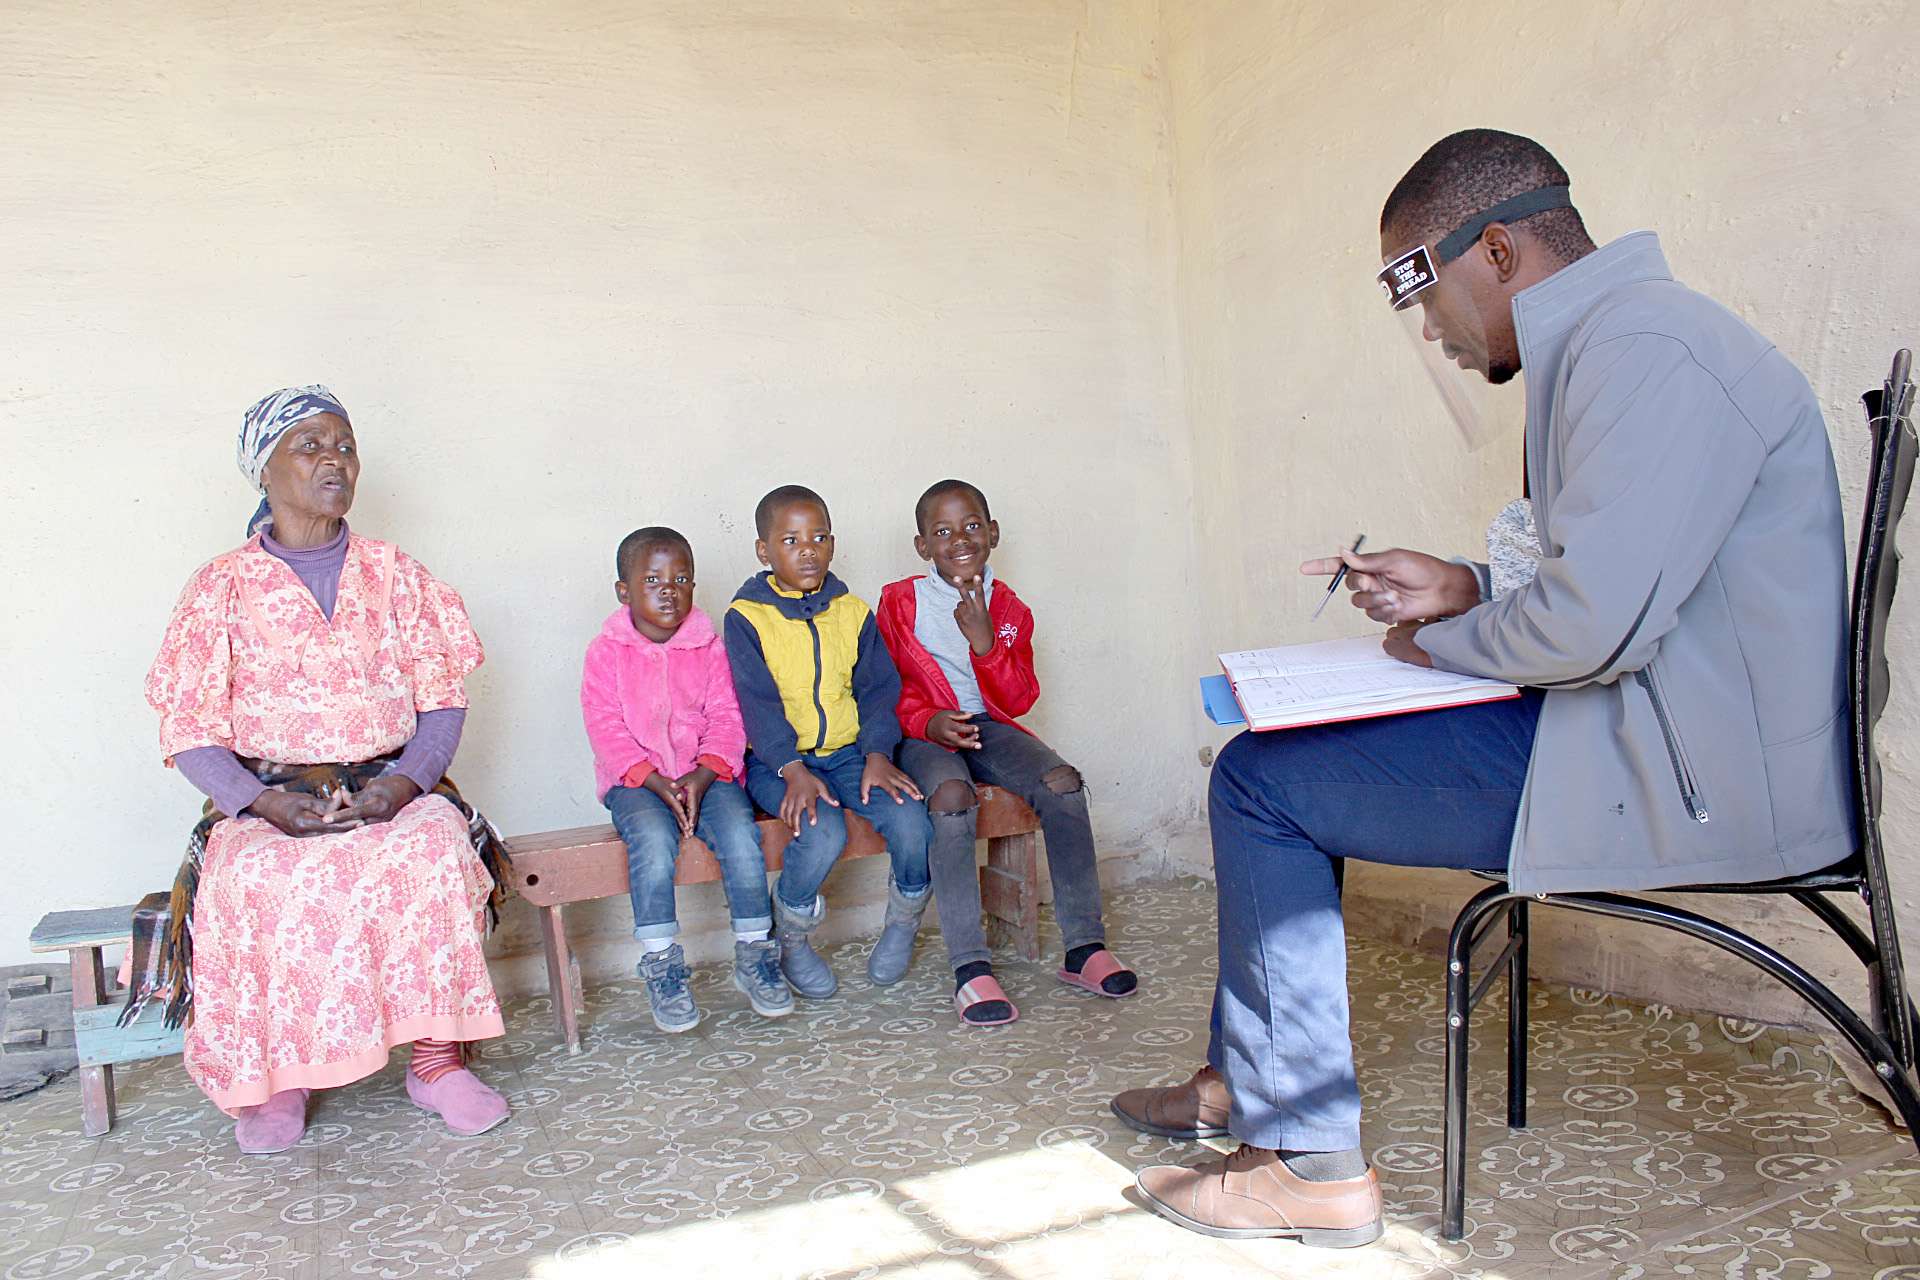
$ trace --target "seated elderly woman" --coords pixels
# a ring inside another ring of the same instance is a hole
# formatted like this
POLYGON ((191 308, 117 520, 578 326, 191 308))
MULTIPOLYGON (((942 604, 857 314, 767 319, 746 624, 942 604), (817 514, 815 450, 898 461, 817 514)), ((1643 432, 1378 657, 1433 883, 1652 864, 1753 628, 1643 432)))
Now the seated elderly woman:
POLYGON ((277 391, 247 412, 238 447, 239 468, 265 497, 244 544, 199 568, 183 591, 146 684, 146 698, 160 715, 162 752, 209 800, 175 891, 171 937, 146 960, 136 928, 135 962, 149 969, 146 992, 167 991, 169 1022, 188 1019, 184 1063, 193 1081, 236 1122, 236 1141, 249 1154, 285 1150, 302 1136, 309 1092, 344 1085, 381 1070, 393 1046, 413 1043, 407 1094, 462 1136, 482 1133, 507 1119, 507 1102, 464 1067, 466 1044, 504 1032, 481 946, 499 852, 492 830, 444 779, 466 715, 463 680, 484 658, 459 595, 394 546, 350 532, 346 523, 361 465, 347 412, 324 386, 277 391))

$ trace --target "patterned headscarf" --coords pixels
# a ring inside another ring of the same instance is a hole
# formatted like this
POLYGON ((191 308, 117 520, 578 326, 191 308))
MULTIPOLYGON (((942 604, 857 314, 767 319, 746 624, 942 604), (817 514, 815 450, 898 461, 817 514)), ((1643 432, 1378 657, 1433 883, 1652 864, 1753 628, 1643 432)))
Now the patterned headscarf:
MULTIPOLYGON (((237 465, 250 484, 264 496, 263 473, 268 460, 285 432, 301 421, 324 414, 332 414, 351 424, 346 410, 324 384, 281 389, 259 400, 246 413, 236 446, 237 465)), ((267 528, 271 522, 269 507, 264 497, 248 524, 248 537, 267 528)))

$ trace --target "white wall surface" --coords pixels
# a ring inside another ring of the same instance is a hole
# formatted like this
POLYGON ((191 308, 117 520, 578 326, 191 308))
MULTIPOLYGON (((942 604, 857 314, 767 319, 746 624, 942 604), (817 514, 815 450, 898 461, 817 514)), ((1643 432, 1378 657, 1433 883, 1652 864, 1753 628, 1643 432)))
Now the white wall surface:
MULTIPOLYGON (((1543 6, 1519 0, 1434 5, 1419 13, 1381 0, 1336 4, 1224 2, 1165 5, 1180 262, 1180 316, 1205 589, 1201 651, 1308 639, 1365 621, 1307 623, 1322 588, 1294 576, 1294 562, 1365 530, 1371 544, 1483 555, 1485 521, 1519 490, 1519 433, 1464 454, 1377 293, 1378 211, 1392 185, 1430 143, 1460 127, 1500 127, 1542 140, 1572 173, 1574 198, 1600 243, 1634 229, 1657 229, 1678 278, 1724 302, 1774 340, 1809 376, 1828 416, 1850 524, 1858 519, 1868 440, 1857 396, 1883 379, 1894 347, 1920 344, 1920 175, 1912 161, 1920 108, 1908 4, 1843 0, 1750 4, 1715 13, 1678 3, 1543 6)), ((1800 1011, 1731 960, 1658 932, 1543 915, 1553 945, 1534 949, 1536 971, 1658 999, 1789 1019, 1800 1011)), ((1920 705, 1910 687, 1920 639, 1910 598, 1893 623, 1894 696, 1882 726, 1891 864, 1907 937, 1920 935, 1920 705)), ((1435 942, 1476 883, 1465 876, 1363 868, 1349 882, 1349 919, 1360 928, 1435 942)), ((1790 902, 1746 908, 1723 900, 1716 907, 1835 974, 1858 968, 1790 902)))
MULTIPOLYGON (((1186 667, 1167 640, 1193 633, 1188 455, 1173 373, 1170 213, 1156 19, 1150 2, 691 3, 113 5, 19 0, 0 9, 0 394, 7 693, 0 767, 15 795, 0 963, 25 960, 26 932, 44 910, 125 902, 169 882, 199 798, 160 764, 141 684, 175 595, 195 565, 237 543, 254 499, 231 461, 239 415, 256 396, 287 383, 328 382, 353 413, 366 461, 353 527, 397 542, 462 590, 489 651, 454 774, 508 833, 602 821, 576 701, 580 655, 613 603, 613 548, 637 524, 670 523, 693 539, 703 606, 717 614, 752 567, 752 504, 782 481, 816 486, 834 507, 841 575, 864 596, 913 569, 911 502, 929 481, 957 472, 987 489, 1006 536, 996 564, 1037 610, 1043 698, 1033 724, 1088 775, 1105 853, 1157 851, 1164 829, 1193 823, 1202 785, 1186 667)), ((616 941, 593 971, 631 966, 626 903, 606 902, 574 925, 616 941)), ((686 895, 690 928, 724 924, 717 886, 686 895)), ((835 879, 847 901, 872 899, 871 866, 835 879)), ((520 953, 533 941, 518 911, 498 948, 520 953)))
MULTIPOLYGON (((1882 375, 1891 347, 1920 338, 1916 75, 1903 3, 1767 0, 1712 19, 1681 3, 1342 5, 1236 0, 1032 0, 494 5, 10 3, 0 23, 0 531, 9 541, 0 770, 15 790, 0 963, 24 959, 26 929, 46 909, 127 901, 170 877, 196 797, 158 764, 140 682, 176 590, 194 565, 234 543, 251 501, 229 458, 240 411, 271 387, 326 380, 353 409, 367 458, 355 527, 399 542, 464 591, 489 650, 456 774, 508 832, 598 820, 575 700, 578 654, 609 608, 612 546, 637 523, 675 523, 696 543, 703 605, 717 611, 751 567, 750 505, 772 483, 809 482, 834 503, 842 574, 863 594, 911 569, 910 499, 949 471, 982 480, 1007 533, 998 565, 1040 612, 1044 699, 1034 724, 1087 771, 1110 875, 1205 864, 1200 771, 1192 683, 1220 649, 1332 633, 1305 623, 1318 592, 1292 565, 1349 537, 1466 552, 1518 481, 1518 438, 1460 452, 1372 287, 1379 201, 1426 144, 1451 129, 1486 124, 1533 134, 1562 156, 1596 236, 1657 228, 1679 275, 1746 315, 1804 367, 1826 404, 1852 519, 1865 473, 1857 393, 1882 375)), ((1738 972, 1662 938, 1584 929, 1535 952, 1543 972, 1774 1017, 1796 1012, 1738 972)), ((1886 742, 1893 863, 1910 935, 1920 932, 1920 712, 1904 674, 1917 629, 1900 609, 1886 742)), ((1365 872, 1352 881, 1358 927, 1429 939, 1471 887, 1441 874, 1365 872)), ((624 903, 575 914, 593 974, 628 965, 624 903)), ((838 933, 871 927, 877 866, 837 874, 838 933)), ((724 917, 712 886, 682 897, 697 954, 715 954, 724 917)), ((496 942, 503 986, 535 984, 523 911, 496 942)), ((1763 936, 1820 944, 1785 906, 1747 916, 1763 936)))

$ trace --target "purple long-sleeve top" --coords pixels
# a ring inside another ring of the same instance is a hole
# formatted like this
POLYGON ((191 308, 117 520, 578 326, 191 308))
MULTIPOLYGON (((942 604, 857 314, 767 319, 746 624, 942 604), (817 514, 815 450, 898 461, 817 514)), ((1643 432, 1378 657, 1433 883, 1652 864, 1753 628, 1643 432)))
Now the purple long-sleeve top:
MULTIPOLYGON (((173 762, 183 776, 212 800, 221 814, 240 815, 266 788, 229 748, 210 744, 177 753, 173 762)), ((433 788, 445 773, 457 749, 464 725, 465 708, 440 708, 419 714, 414 735, 407 743, 390 771, 410 778, 424 794, 433 788)), ((313 548, 288 548, 276 542, 269 533, 261 535, 261 547, 288 565, 312 594, 323 614, 330 620, 336 606, 339 580, 347 553, 348 529, 344 520, 336 538, 313 548)))

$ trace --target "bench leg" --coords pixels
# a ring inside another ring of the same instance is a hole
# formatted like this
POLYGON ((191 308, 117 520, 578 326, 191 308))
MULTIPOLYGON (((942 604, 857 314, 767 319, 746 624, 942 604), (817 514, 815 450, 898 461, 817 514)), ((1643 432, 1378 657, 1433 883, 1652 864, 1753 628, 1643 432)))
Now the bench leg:
MULTIPOLYGON (((113 1066, 105 1065, 79 1067, 83 1116, 83 1133, 90 1137, 102 1136, 111 1130, 116 1117, 113 1066)), ((95 946, 69 950, 73 1007, 78 1011, 106 1003, 107 995, 101 947, 95 946)))
POLYGON ((537 909, 549 979, 549 989, 560 1034, 571 1054, 582 1052, 579 1025, 579 985, 576 978, 576 969, 566 936, 562 906, 556 905, 537 909))
POLYGON ((1029 833, 991 838, 988 842, 988 862, 981 870, 981 896, 992 933, 1009 939, 1025 959, 1035 962, 1040 956, 1038 933, 1037 835, 1029 833))

